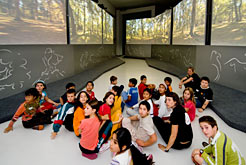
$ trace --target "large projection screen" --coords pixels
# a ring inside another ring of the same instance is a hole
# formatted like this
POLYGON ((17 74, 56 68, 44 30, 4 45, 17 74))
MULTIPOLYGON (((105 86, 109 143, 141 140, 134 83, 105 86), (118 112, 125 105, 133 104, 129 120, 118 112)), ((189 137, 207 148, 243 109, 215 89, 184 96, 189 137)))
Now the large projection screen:
POLYGON ((246 46, 246 0, 213 0, 212 23, 212 29, 211 44, 214 45, 219 45, 242 46, 246 46))
POLYGON ((171 14, 171 10, 167 10, 167 11, 153 18, 138 19, 132 20, 127 20, 126 25, 126 40, 127 44, 169 44, 170 42, 170 32, 171 14))
POLYGON ((65 0, 0 0, 0 45, 29 44, 66 44, 67 42, 66 31, 65 0))
POLYGON ((114 34, 113 30, 114 18, 104 10, 103 11, 103 44, 113 44, 113 40, 114 34))
POLYGON ((70 31, 70 43, 73 44, 102 44, 102 9, 98 7, 98 5, 90 0, 69 0, 69 13, 70 21, 69 19, 70 31))
POLYGON ((173 11, 174 15, 173 18, 174 25, 173 26, 173 44, 182 45, 204 45, 205 43, 205 21, 206 15, 205 17, 206 9, 206 0, 183 0, 176 6, 175 7, 173 11))

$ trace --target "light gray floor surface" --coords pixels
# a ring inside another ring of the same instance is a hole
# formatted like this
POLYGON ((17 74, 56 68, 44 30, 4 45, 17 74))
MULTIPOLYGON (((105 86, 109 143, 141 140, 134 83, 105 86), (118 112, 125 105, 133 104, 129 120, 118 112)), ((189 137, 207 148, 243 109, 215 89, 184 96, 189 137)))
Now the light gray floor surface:
MULTIPOLYGON (((24 129, 21 122, 21 118, 14 124, 14 130, 5 135, 3 132, 4 128, 8 126, 8 122, 0 124, 0 164, 3 165, 61 165, 69 165, 67 164, 76 165, 106 165, 110 163, 112 155, 108 149, 106 152, 100 154, 96 160, 89 160, 81 156, 81 153, 78 146, 79 140, 74 134, 68 131, 63 126, 55 140, 51 140, 50 137, 52 130, 52 125, 46 126, 44 130, 40 131, 29 129, 24 129)), ((181 151, 172 149, 167 153, 160 150, 157 145, 159 143, 165 144, 158 132, 158 141, 152 146, 144 148, 144 150, 147 154, 152 153, 156 165, 164 164, 169 165, 187 165, 192 164, 190 157, 192 150, 196 148, 201 148, 201 141, 208 141, 202 133, 198 123, 198 118, 204 115, 211 115, 217 120, 220 130, 226 133, 238 146, 244 156, 246 156, 246 134, 230 127, 225 123, 211 110, 208 109, 202 113, 197 112, 198 117, 192 122, 193 133, 194 135, 193 142, 190 148, 181 151)), ((126 90, 129 78, 135 78, 139 81, 141 75, 145 74, 148 79, 147 83, 153 83, 158 85, 163 82, 164 77, 168 76, 173 79, 172 87, 174 92, 178 93, 181 97, 183 89, 178 88, 179 79, 178 78, 155 69, 148 67, 144 60, 132 59, 124 59, 126 63, 104 74, 94 81, 95 85, 94 91, 98 99, 102 100, 109 87, 109 79, 112 74, 118 77, 118 84, 123 84, 126 90)))

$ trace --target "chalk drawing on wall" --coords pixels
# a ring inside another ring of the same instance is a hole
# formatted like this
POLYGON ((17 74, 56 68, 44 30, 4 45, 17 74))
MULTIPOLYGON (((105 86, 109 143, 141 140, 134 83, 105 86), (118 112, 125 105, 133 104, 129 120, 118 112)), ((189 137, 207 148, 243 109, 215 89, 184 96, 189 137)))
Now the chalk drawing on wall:
POLYGON ((237 58, 233 58, 224 63, 224 65, 228 65, 233 68, 234 72, 237 72, 239 66, 244 66, 242 67, 245 71, 246 69, 246 62, 242 62, 238 59, 237 58))
MULTIPOLYGON (((221 53, 215 50, 212 50, 210 57, 210 61, 212 66, 214 66, 216 68, 216 72, 217 74, 214 80, 214 81, 218 81, 219 80, 221 76, 220 75, 222 71, 222 68, 228 65, 228 66, 232 68, 235 73, 239 72, 240 71, 246 71, 246 61, 241 61, 237 58, 235 57, 231 58, 224 63, 223 64, 223 65, 221 64, 222 58, 223 57, 221 53)), ((246 57, 246 54, 243 55, 246 57)))
POLYGON ((89 52, 87 51, 86 51, 82 53, 80 57, 80 65, 81 69, 86 69, 88 66, 90 62, 91 61, 92 61, 94 55, 92 52, 89 56, 89 52))
POLYGON ((191 50, 189 47, 186 52, 181 51, 183 52, 181 52, 177 47, 176 49, 172 49, 169 51, 171 54, 170 59, 169 57, 169 61, 174 61, 174 60, 179 62, 179 63, 184 65, 186 67, 194 66, 193 65, 191 61, 191 50))
POLYGON ((218 81, 220 78, 220 73, 222 70, 222 68, 220 60, 222 57, 221 53, 215 50, 214 49, 211 53, 210 57, 210 61, 212 66, 215 67, 216 71, 216 78, 215 76, 214 81, 218 81))
POLYGON ((11 72, 13 71, 12 63, 14 62, 11 61, 7 62, 3 62, 3 59, 0 59, 1 70, 0 71, 0 81, 8 79, 12 74, 11 72))
POLYGON ((15 75, 15 74, 22 75, 26 74, 28 77, 28 79, 31 79, 31 72, 32 71, 28 70, 27 63, 27 59, 23 58, 21 58, 21 53, 14 53, 13 51, 6 49, 0 49, 1 56, 0 61, 0 91, 4 90, 5 89, 10 88, 13 90, 17 88, 23 88, 25 80, 25 76, 21 76, 21 78, 15 78, 19 76, 15 75), (13 72, 16 70, 17 70, 17 72, 13 72), (17 54, 17 58, 16 56, 17 54))
POLYGON ((41 76, 37 79, 46 81, 50 79, 52 76, 56 76, 56 78, 63 77, 64 77, 65 71, 61 69, 58 68, 59 64, 62 62, 64 57, 62 55, 58 54, 51 48, 46 48, 46 49, 42 58, 42 61, 45 67, 45 70, 41 72, 41 76))

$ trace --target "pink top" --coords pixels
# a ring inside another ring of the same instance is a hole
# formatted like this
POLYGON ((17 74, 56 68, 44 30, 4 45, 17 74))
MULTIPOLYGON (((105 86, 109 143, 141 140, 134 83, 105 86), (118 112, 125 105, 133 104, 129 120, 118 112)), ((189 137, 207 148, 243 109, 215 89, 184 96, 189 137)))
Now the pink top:
POLYGON ((111 110, 110 106, 105 103, 106 104, 104 104, 100 107, 99 112, 98 112, 100 116, 103 116, 108 114, 110 121, 111 119, 111 110))
POLYGON ((189 100, 186 102, 185 100, 184 104, 186 104, 182 107, 187 108, 189 109, 187 113, 188 113, 189 116, 191 121, 193 121, 195 119, 196 111, 196 107, 194 103, 190 100, 189 100))
POLYGON ((79 127, 81 130, 81 134, 80 145, 84 148, 92 151, 93 149, 94 151, 98 143, 98 136, 100 124, 98 117, 94 117, 92 118, 87 118, 81 121, 81 123, 79 127))

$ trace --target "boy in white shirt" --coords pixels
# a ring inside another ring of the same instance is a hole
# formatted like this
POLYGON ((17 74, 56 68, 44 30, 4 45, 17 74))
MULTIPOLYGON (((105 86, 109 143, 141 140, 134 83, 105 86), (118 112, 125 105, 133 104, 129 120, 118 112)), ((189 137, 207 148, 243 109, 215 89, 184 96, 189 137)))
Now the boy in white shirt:
POLYGON ((157 136, 154 130, 154 126, 152 118, 150 115, 150 104, 147 102, 149 101, 143 100, 139 105, 139 114, 132 116, 128 118, 124 118, 122 122, 122 126, 126 128, 130 131, 132 138, 132 140, 136 142, 139 146, 149 146, 153 144, 157 141, 157 136), (138 121, 138 126, 134 126, 132 123, 132 121, 138 121))

